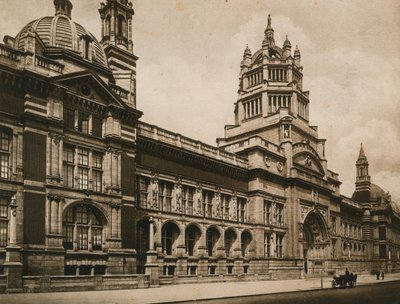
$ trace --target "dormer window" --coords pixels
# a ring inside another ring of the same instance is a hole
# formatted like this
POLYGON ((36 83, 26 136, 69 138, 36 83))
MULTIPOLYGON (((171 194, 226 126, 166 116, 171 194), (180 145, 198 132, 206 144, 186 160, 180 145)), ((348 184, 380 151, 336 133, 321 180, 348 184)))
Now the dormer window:
POLYGON ((82 57, 87 60, 92 60, 92 42, 93 40, 91 36, 87 35, 84 35, 80 37, 80 42, 79 44, 81 52, 82 57))

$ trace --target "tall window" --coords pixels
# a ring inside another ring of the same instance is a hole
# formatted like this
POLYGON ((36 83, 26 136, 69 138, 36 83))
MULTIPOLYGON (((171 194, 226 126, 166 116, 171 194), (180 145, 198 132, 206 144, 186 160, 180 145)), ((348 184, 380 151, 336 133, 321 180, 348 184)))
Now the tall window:
POLYGON ((203 190, 203 203, 205 212, 205 216, 208 217, 212 217, 212 203, 214 195, 213 192, 205 190, 203 190))
POLYGON ((270 257, 271 255, 271 235, 270 233, 266 233, 264 237, 264 253, 265 257, 270 257))
POLYGON ((379 227, 379 240, 386 240, 386 227, 379 227))
POLYGON ((4 130, 0 129, 0 178, 5 178, 5 179, 9 178, 9 166, 10 146, 10 135, 6 132, 4 130))
POLYGON ((66 145, 64 145, 63 156, 63 172, 64 186, 69 187, 74 187, 74 156, 75 150, 74 152, 74 147, 66 145))
POLYGON ((66 214, 63 224, 63 244, 65 249, 74 249, 74 242, 76 245, 76 250, 102 250, 102 238, 103 224, 99 212, 93 208, 84 205, 80 205, 69 209, 66 214))
POLYGON ((63 172, 64 186, 73 188, 76 187, 82 190, 86 190, 89 189, 98 192, 102 192, 103 158, 103 154, 96 151, 90 153, 89 149, 71 146, 72 145, 65 144, 63 149, 63 172), (75 173, 77 177, 77 185, 73 184, 75 183, 75 173), (91 188, 89 183, 90 179, 92 183, 91 188))
POLYGON ((242 223, 245 222, 245 215, 246 203, 246 199, 242 198, 238 198, 237 201, 238 206, 237 209, 237 215, 238 221, 242 223))
POLYGON ((271 214, 272 202, 268 201, 264 201, 264 224, 266 225, 270 225, 271 223, 271 214))
POLYGON ((221 205, 223 209, 222 211, 223 215, 223 217, 225 220, 229 220, 229 216, 230 204, 231 197, 227 195, 221 195, 221 205))
POLYGON ((98 137, 102 137, 102 127, 103 121, 102 117, 101 117, 97 115, 92 115, 92 135, 98 137))
POLYGON ((65 128, 72 129, 76 128, 75 127, 75 112, 73 109, 66 107, 65 106, 63 110, 63 114, 64 124, 65 128))
POLYGON ((283 235, 276 235, 276 251, 277 257, 283 257, 283 235))
POLYGON ((89 187, 89 150, 81 148, 78 148, 78 179, 79 189, 88 189, 89 187))
POLYGON ((102 180, 103 170, 102 172, 103 164, 103 158, 102 154, 97 152, 93 152, 92 157, 93 161, 92 170, 93 190, 93 191, 100 192, 102 191, 102 180))
POLYGON ((189 215, 193 215, 194 192, 194 188, 186 186, 183 186, 182 189, 182 208, 183 212, 189 215))
POLYGON ((159 184, 159 202, 161 206, 162 210, 169 212, 173 211, 172 210, 172 193, 173 185, 172 183, 160 181, 159 184))
POLYGON ((5 247, 7 246, 8 234, 8 199, 0 197, 0 247, 5 247))
POLYGON ((137 181, 138 196, 138 200, 140 207, 145 208, 147 207, 148 189, 150 183, 150 179, 147 177, 142 176, 138 176, 137 181))
POLYGON ((78 131, 83 132, 81 133, 89 134, 89 114, 84 112, 78 112, 78 131))

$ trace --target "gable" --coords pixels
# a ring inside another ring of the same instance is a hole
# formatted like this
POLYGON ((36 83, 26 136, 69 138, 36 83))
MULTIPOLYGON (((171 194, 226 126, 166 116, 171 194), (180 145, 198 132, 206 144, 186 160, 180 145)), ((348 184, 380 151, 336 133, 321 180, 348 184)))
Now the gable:
POLYGON ((320 174, 324 175, 324 171, 322 166, 318 159, 312 154, 306 151, 294 155, 293 159, 293 163, 294 165, 298 165, 302 167, 320 174))
POLYGON ((52 80, 52 81, 65 86, 68 87, 68 92, 81 97, 86 98, 106 106, 113 105, 124 108, 126 107, 125 103, 121 99, 121 98, 112 91, 112 87, 106 83, 99 77, 89 72, 84 71, 55 77, 52 80))

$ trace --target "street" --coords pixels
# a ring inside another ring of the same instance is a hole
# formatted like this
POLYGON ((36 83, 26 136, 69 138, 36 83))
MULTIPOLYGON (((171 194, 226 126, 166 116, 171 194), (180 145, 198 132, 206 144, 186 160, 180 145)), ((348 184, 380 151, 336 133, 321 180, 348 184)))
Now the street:
POLYGON ((277 304, 293 304, 297 303, 318 304, 322 303, 325 304, 333 303, 342 304, 375 304, 379 303, 384 304, 400 304, 399 287, 400 289, 400 281, 395 281, 378 284, 358 286, 355 288, 349 288, 343 289, 339 288, 333 289, 315 290, 284 293, 248 296, 210 300, 200 300, 184 302, 164 302, 169 304, 178 303, 182 304, 187 303, 191 303, 230 304, 234 304, 239 303, 244 304, 266 304, 270 303, 277 304))

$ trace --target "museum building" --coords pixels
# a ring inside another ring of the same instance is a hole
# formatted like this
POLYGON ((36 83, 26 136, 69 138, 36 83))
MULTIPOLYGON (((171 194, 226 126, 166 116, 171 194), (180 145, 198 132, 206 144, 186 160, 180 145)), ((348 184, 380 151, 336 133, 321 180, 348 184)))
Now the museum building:
POLYGON ((293 51, 287 36, 281 47, 276 44, 270 15, 260 49, 253 54, 247 46, 240 67, 238 98, 234 108, 234 124, 225 126, 225 137, 217 139, 217 147, 141 121, 140 100, 136 101, 136 65, 138 58, 133 52, 132 31, 133 6, 126 0, 109 0, 100 4, 101 42, 72 19, 72 3, 68 0, 54 0, 55 14, 29 22, 15 37, 5 36, 0 48, 0 292, 141 288, 177 283, 285 279, 319 275, 321 271, 330 275, 348 268, 357 274, 378 271, 393 272, 399 270, 400 233, 400 208, 385 191, 370 181, 368 161, 362 146, 355 167, 357 175, 352 199, 341 195, 339 175, 328 169, 325 148, 326 140, 318 137, 318 128, 309 124, 309 92, 303 90, 303 68, 298 47, 293 51))

